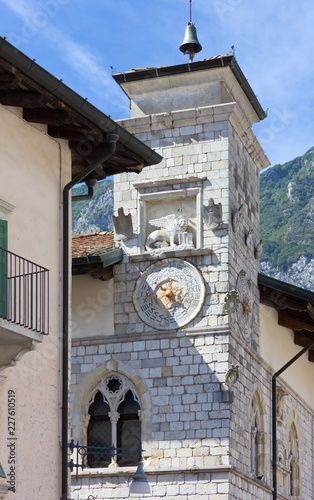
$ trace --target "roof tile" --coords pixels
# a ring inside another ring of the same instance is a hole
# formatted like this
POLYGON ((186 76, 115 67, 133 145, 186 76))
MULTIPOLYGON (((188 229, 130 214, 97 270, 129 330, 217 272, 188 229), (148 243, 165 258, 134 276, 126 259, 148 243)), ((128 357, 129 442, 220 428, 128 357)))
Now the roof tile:
POLYGON ((111 251, 114 247, 114 232, 104 231, 106 232, 93 233, 77 235, 72 238, 72 258, 83 257, 92 254, 97 255, 111 251))

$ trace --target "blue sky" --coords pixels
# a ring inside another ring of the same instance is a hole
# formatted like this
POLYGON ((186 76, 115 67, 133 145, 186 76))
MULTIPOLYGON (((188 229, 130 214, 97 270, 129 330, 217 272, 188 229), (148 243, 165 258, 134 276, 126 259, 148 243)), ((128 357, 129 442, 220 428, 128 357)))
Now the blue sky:
MULTIPOLYGON (((189 19, 189 0, 0 0, 0 34, 31 58, 76 91, 114 119, 129 117, 128 99, 111 77, 110 66, 121 72, 140 67, 181 64, 188 59, 177 49, 182 41, 186 24, 189 19)), ((227 53, 235 44, 235 55, 240 66, 264 109, 269 108, 268 117, 261 123, 254 125, 254 130, 272 164, 283 163, 303 154, 314 145, 314 74, 313 59, 314 37, 314 4, 313 0, 200 0, 192 0, 192 20, 196 23, 198 38, 204 49, 194 58, 196 60, 227 53)))

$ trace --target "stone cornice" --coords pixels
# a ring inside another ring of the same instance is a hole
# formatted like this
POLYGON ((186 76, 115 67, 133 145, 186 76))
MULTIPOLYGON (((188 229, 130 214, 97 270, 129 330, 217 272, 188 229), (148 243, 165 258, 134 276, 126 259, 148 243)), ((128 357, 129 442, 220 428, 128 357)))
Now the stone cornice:
POLYGON ((163 260, 166 258, 177 258, 192 257, 196 257, 205 255, 209 255, 213 253, 211 248, 192 248, 194 249, 177 250, 173 250, 165 251, 159 255, 152 255, 148 253, 144 253, 135 255, 129 255, 129 260, 132 262, 143 262, 163 260))
POLYGON ((180 179, 176 178, 159 179, 153 180, 155 179, 136 182, 133 182, 133 186, 137 189, 142 189, 154 187, 166 186, 175 184, 192 183, 196 183, 201 182, 207 180, 207 176, 201 176, 199 177, 195 175, 192 176, 180 177, 180 179))
POLYGON ((2 199, 0 199, 0 219, 3 218, 8 213, 12 212, 15 208, 16 207, 12 204, 2 199))
MULTIPOLYGON (((161 331, 154 331, 138 334, 131 334, 122 336, 118 335, 87 337, 75 339, 72 339, 72 347, 109 344, 117 343, 121 343, 121 341, 130 342, 144 341, 161 338, 161 331)), ((223 335, 227 335, 230 333, 230 329, 224 326, 222 327, 214 326, 216 327, 210 327, 189 327, 169 332, 162 332, 162 339, 171 338, 181 338, 186 336, 190 337, 204 335, 202 336, 223 335)))
POLYGON ((8 492, 10 485, 8 484, 0 484, 0 498, 4 498, 4 497, 8 492))
MULTIPOLYGON (((232 466, 213 466, 209 467, 205 466, 198 467, 176 468, 157 468, 155 469, 144 466, 145 473, 148 475, 168 475, 189 474, 193 473, 220 474, 229 473, 233 471, 232 466)), ((136 467, 132 466, 134 467, 102 468, 85 469, 78 472, 78 477, 81 478, 120 476, 127 476, 132 475, 136 472, 136 467)), ((76 477, 76 472, 72 472, 72 477, 76 477)))

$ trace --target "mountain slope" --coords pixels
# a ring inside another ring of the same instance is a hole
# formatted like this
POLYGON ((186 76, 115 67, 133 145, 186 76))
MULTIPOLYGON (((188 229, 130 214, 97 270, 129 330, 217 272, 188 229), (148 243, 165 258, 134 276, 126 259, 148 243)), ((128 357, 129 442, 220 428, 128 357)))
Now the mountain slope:
MULTIPOLYGON (((261 258, 261 272, 276 278, 314 291, 314 146, 302 156, 282 165, 277 165, 263 172, 260 177, 260 236, 264 243, 264 249, 261 258)), ((96 184, 94 197, 90 201, 72 203, 73 212, 72 223, 73 234, 78 234, 112 230, 113 196, 113 180, 106 180, 96 184)), ((83 185, 73 190, 73 195, 87 193, 87 186, 83 185)))
POLYGON ((277 165, 262 173, 260 179, 260 235, 264 242, 264 250, 261 258, 261 262, 267 261, 270 266, 284 272, 288 271, 292 264, 298 261, 301 255, 314 260, 314 147, 302 156, 282 165, 277 165))
MULTIPOLYGON (((101 182, 97 182, 94 191, 94 195, 92 199, 86 201, 72 202, 72 235, 113 230, 112 216, 113 212, 113 181, 109 179, 106 180, 101 182)), ((71 190, 73 195, 80 195, 88 193, 85 184, 71 190)))

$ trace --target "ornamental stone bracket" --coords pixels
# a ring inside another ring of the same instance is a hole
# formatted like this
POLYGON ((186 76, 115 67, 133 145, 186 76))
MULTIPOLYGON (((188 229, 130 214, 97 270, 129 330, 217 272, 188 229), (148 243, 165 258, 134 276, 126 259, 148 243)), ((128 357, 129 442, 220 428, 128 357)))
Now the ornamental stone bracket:
POLYGON ((8 492, 10 485, 4 484, 0 484, 0 500, 4 500, 5 498, 5 496, 8 492))
POLYGON ((205 222, 207 226, 210 230, 214 231, 221 228, 222 224, 222 205, 220 202, 216 204, 213 198, 208 199, 208 204, 203 206, 203 209, 205 222))
POLYGON ((132 218, 131 214, 125 215, 124 212, 124 207, 119 207, 117 216, 113 215, 112 218, 115 230, 115 240, 120 241, 125 241, 131 238, 133 234, 133 227, 132 218))
POLYGON ((232 214, 232 228, 235 233, 236 233, 240 225, 242 217, 243 208, 243 204, 241 204, 232 214))
POLYGON ((276 404, 276 410, 277 422, 280 426, 283 422, 283 418, 284 406, 285 401, 284 399, 288 394, 282 387, 278 386, 277 385, 276 404))
POLYGON ((35 349, 38 342, 42 342, 42 335, 38 333, 0 318, 0 371, 10 366, 14 366, 21 358, 25 353, 35 349))
POLYGON ((0 219, 4 220, 7 214, 13 211, 16 207, 12 204, 2 199, 0 199, 0 219))
POLYGON ((225 377, 225 381, 221 383, 221 390, 214 392, 214 402, 229 403, 233 403, 234 399, 234 392, 232 389, 234 385, 239 379, 239 366, 233 364, 227 372, 225 377))

